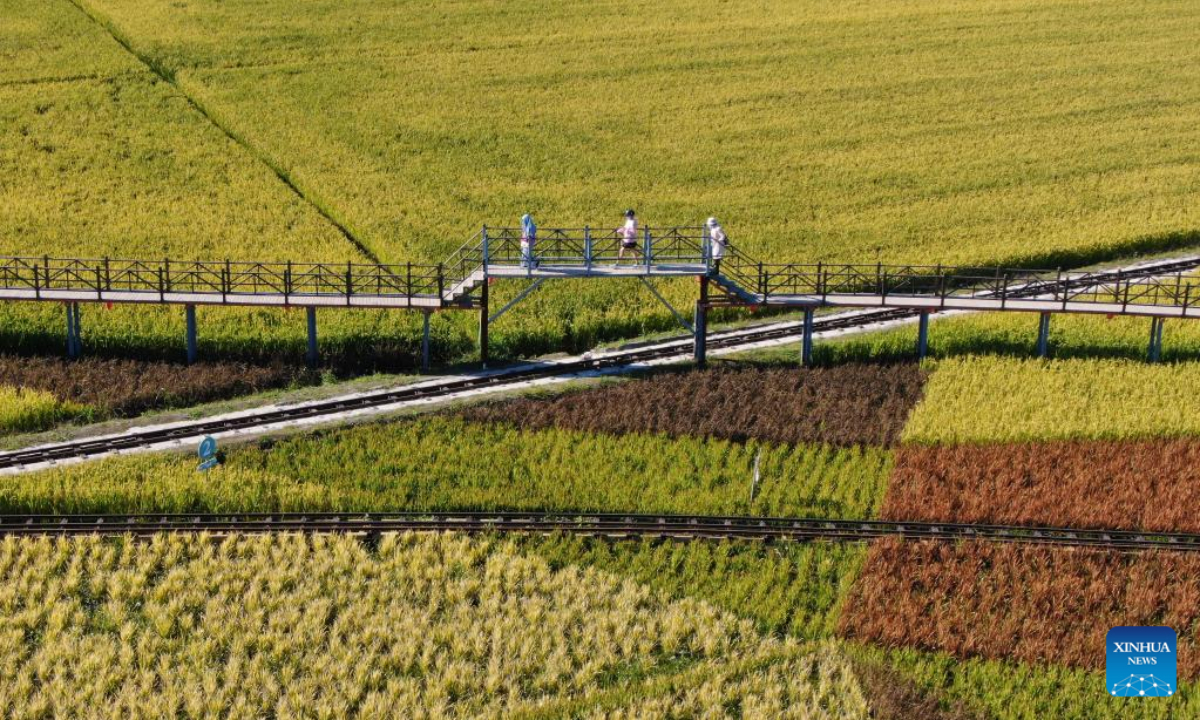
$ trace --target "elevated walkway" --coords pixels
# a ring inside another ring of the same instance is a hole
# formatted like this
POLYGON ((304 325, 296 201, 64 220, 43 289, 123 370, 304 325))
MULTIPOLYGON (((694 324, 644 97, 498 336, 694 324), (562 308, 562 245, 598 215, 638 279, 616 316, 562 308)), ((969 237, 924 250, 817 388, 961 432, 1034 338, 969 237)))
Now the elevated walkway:
MULTIPOLYGON (((819 307, 890 308, 922 314, 920 348, 924 348, 927 313, 947 310, 1030 312, 1043 315, 1041 333, 1046 333, 1052 312, 1152 317, 1152 347, 1165 318, 1200 318, 1200 290, 1190 274, 1200 263, 1197 259, 1157 264, 1152 271, 1076 272, 930 266, 766 264, 730 246, 719 263, 713 260, 711 243, 703 226, 644 228, 636 247, 620 257, 621 242, 616 230, 597 231, 589 227, 542 229, 530 258, 523 256, 518 228, 484 228, 444 262, 436 264, 393 264, 202 261, 0 257, 0 301, 60 302, 67 305, 68 355, 75 356, 82 349, 79 303, 178 304, 187 308, 188 361, 195 359, 195 306, 208 305, 307 308, 310 361, 316 360, 316 310, 323 308, 376 308, 424 311, 428 360, 428 313, 445 310, 479 310, 481 354, 486 362, 488 326, 549 279, 639 279, 696 339, 696 359, 703 363, 707 311, 713 307, 776 306, 803 310, 810 326, 812 312, 819 307), (655 289, 652 279, 700 277, 700 295, 690 322, 655 289), (493 314, 489 307, 489 283, 502 278, 532 281, 509 303, 493 314)), ((805 360, 810 359, 811 343, 805 342, 805 360)))

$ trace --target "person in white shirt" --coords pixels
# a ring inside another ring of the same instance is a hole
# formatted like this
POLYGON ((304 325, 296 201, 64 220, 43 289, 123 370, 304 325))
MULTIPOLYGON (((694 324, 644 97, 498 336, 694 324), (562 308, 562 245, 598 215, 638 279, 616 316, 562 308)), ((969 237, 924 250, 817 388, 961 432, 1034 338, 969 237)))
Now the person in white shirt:
POLYGON ((709 217, 706 222, 706 226, 709 232, 712 264, 711 265, 710 274, 714 275, 719 274, 721 261, 723 257, 728 244, 728 239, 726 234, 721 226, 715 217, 709 217))
POLYGON ((625 252, 629 251, 635 255, 639 255, 638 246, 638 223, 634 209, 630 209, 625 212, 625 222, 623 226, 616 231, 620 239, 620 247, 616 264, 618 266, 623 259, 625 252))

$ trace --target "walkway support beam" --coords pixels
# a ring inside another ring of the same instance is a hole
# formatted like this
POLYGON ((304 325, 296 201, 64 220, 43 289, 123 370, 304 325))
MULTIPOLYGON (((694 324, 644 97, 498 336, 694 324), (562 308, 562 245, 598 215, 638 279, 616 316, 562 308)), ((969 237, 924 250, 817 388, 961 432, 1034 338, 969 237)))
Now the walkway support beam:
POLYGON ((489 322, 489 280, 485 272, 485 276, 480 291, 479 341, 479 351, 481 364, 486 367, 489 359, 489 354, 488 350, 489 342, 488 338, 489 322))
POLYGON ((805 367, 812 367, 813 363, 813 328, 815 309, 807 307, 804 311, 801 355, 802 365, 805 367))
POLYGON ((921 311, 919 315, 917 349, 917 354, 918 360, 924 360, 928 353, 929 311, 921 311))
POLYGON ((1039 317, 1038 335, 1037 344, 1037 353, 1039 358, 1047 358, 1049 354, 1049 340, 1051 313, 1043 312, 1039 317))
POLYGON ((317 318, 315 307, 308 307, 306 310, 307 332, 307 341, 306 364, 311 368, 315 368, 318 362, 317 318))
POLYGON ((1150 338, 1148 352, 1148 360, 1151 362, 1157 362, 1161 359, 1164 318, 1156 317, 1151 319, 1150 338))
POLYGON ((423 313, 423 330, 422 349, 421 372, 428 373, 430 368, 431 350, 431 332, 430 328, 431 322, 431 311, 426 309, 423 313))
POLYGON ((690 333, 694 334, 695 332, 693 325, 689 324, 680 312, 672 306, 645 276, 639 276, 639 280, 643 283, 656 299, 669 310, 682 327, 690 333))
POLYGON ((70 359, 76 359, 82 354, 81 323, 79 304, 74 302, 66 303, 66 316, 67 340, 66 344, 67 356, 70 359))
POLYGON ((190 365, 195 363, 197 358, 197 332, 196 309, 194 304, 187 304, 185 308, 186 332, 185 330, 186 344, 186 362, 190 365))
POLYGON ((696 305, 693 325, 694 329, 693 335, 694 341, 694 359, 696 367, 701 368, 706 367, 707 322, 708 300, 708 278, 703 276, 700 280, 700 296, 696 305))

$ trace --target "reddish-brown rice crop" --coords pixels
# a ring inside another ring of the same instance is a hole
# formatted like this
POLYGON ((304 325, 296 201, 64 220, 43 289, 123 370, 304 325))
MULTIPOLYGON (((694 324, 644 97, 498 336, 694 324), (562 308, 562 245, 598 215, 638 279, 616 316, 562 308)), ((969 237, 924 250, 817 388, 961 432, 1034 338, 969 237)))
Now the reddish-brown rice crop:
POLYGON ((885 664, 861 661, 852 661, 855 668, 855 675, 859 680, 871 710, 870 717, 876 720, 979 720, 983 717, 961 700, 947 703, 948 707, 944 708, 939 696, 927 691, 891 666, 885 664))
POLYGON ((899 449, 882 512, 883 519, 944 522, 1019 524, 1193 532, 1200 532, 1200 519, 1195 510, 1200 504, 1200 440, 1179 439, 1135 441, 1072 441, 1002 445, 906 446, 899 449))
POLYGON ((529 398, 487 404, 463 411, 468 420, 506 422, 529 428, 559 428, 612 433, 644 432, 718 437, 740 441, 752 438, 782 443, 814 442, 838 445, 891 444, 896 440, 910 411, 921 395, 926 373, 914 364, 894 365, 847 365, 806 370, 785 368, 732 368, 662 372, 634 381, 546 398, 529 398))
POLYGON ((304 371, 281 364, 259 365, 236 362, 202 363, 190 366, 164 362, 117 359, 87 358, 73 361, 43 357, 0 356, 0 385, 31 388, 48 391, 60 399, 93 406, 108 414, 131 415, 150 409, 187 405, 221 399, 287 385, 304 378, 304 371))
POLYGON ((893 647, 910 647, 948 652, 963 657, 1003 658, 1032 663, 1055 663, 1091 669, 1103 669, 1105 633, 1115 625, 1169 625, 1179 633, 1178 666, 1180 678, 1200 677, 1200 647, 1194 626, 1200 621, 1200 554, 1160 551, 1132 553, 1101 550, 1008 545, 983 542, 952 543, 888 539, 875 543, 844 605, 839 627, 841 635, 893 647))

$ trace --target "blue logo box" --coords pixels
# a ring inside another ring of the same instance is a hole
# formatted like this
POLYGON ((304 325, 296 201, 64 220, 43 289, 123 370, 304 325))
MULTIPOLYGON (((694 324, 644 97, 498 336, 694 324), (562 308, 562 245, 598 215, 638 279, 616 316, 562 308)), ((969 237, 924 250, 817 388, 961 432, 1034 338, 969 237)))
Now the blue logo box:
POLYGON ((1119 626, 1111 629, 1106 636, 1106 676, 1107 690, 1110 696, 1127 697, 1169 697, 1175 694, 1177 687, 1177 634, 1172 628, 1163 626, 1145 627, 1119 626))

